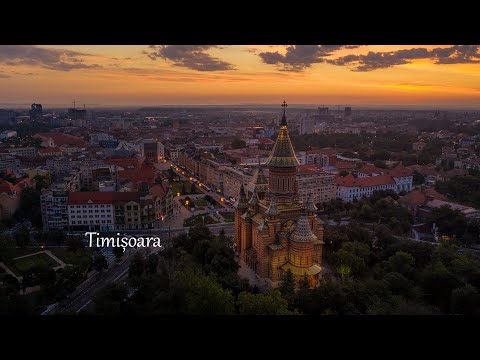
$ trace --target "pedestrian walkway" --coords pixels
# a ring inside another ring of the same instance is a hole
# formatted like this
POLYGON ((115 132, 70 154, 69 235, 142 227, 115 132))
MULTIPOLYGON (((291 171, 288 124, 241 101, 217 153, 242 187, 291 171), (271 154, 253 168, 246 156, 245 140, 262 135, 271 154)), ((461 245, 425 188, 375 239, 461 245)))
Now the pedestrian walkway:
POLYGON ((110 266, 110 264, 114 262, 116 259, 115 255, 113 253, 113 248, 107 247, 101 248, 101 252, 105 257, 109 266, 110 266))
POLYGON ((21 277, 17 277, 3 262, 0 262, 0 267, 3 268, 6 272, 7 273, 11 275, 16 278, 20 281, 21 279, 21 277))

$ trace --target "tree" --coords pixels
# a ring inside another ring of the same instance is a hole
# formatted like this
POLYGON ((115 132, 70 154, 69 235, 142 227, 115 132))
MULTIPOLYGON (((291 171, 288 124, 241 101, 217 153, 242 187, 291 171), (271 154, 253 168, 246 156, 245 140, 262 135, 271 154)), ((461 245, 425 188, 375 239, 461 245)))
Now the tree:
POLYGON ((232 143, 231 145, 233 149, 238 149, 247 147, 246 146, 246 142, 238 138, 235 138, 232 143))
POLYGON ((289 315, 293 313, 288 310, 288 302, 281 295, 279 291, 275 290, 271 290, 266 294, 254 294, 246 292, 242 292, 239 294, 237 303, 240 315, 289 315))
POLYGON ((337 270, 343 277, 351 272, 355 276, 360 275, 364 271, 366 267, 365 260, 354 253, 354 252, 342 247, 340 250, 333 254, 333 262, 337 270))
POLYGON ((111 283, 101 290, 99 292, 93 299, 94 307, 94 313, 102 315, 119 315, 125 313, 127 305, 125 300, 126 300, 128 292, 124 285, 115 283, 111 283))
POLYGON ((137 280, 141 278, 145 272, 145 260, 143 256, 138 253, 136 253, 129 267, 129 271, 128 271, 130 279, 137 280))
POLYGON ((431 213, 427 220, 429 225, 433 225, 434 222, 440 232, 441 233, 447 235, 453 235, 457 237, 457 238, 461 238, 465 232, 467 226, 467 222, 465 216, 458 210, 452 210, 449 206, 445 205, 441 207, 434 209, 431 213))
POLYGON ((169 182, 173 182, 175 175, 175 173, 171 167, 167 170, 169 182))
POLYGON ((388 260, 387 266, 390 270, 390 271, 399 273, 407 277, 411 276, 413 274, 415 266, 415 260, 412 255, 402 251, 398 251, 392 256, 388 260))
POLYGON ((385 161, 381 160, 375 160, 374 162, 374 166, 378 167, 379 168, 386 169, 387 167, 385 161))
POLYGON ((77 252, 77 250, 84 248, 85 245, 81 239, 77 237, 68 237, 66 241, 67 249, 75 253, 77 252))
POLYGON ((120 260, 124 253, 124 248, 122 247, 113 247, 112 251, 117 260, 120 260))
POLYGON ((452 292, 451 309, 452 314, 470 315, 480 315, 480 295, 477 289, 473 285, 467 284, 463 287, 454 289, 452 292))
POLYGON ((48 186, 49 181, 48 183, 47 177, 39 175, 35 175, 33 178, 33 179, 35 182, 36 190, 39 191, 44 188, 47 188, 48 186))
POLYGON ((14 216, 17 219, 27 219, 31 221, 32 225, 39 227, 43 226, 42 225, 42 220, 40 198, 40 192, 32 188, 24 188, 20 195, 20 203, 18 208, 14 216))
POLYGON ((445 265, 439 262, 437 262, 426 267, 421 276, 421 282, 425 295, 427 301, 431 304, 438 307, 443 314, 450 310, 450 303, 452 291, 459 285, 458 281, 453 273, 447 269, 445 265))
POLYGON ((295 300, 295 281, 293 273, 290 268, 281 276, 281 281, 278 288, 282 296, 288 303, 291 307, 294 304, 295 300))
POLYGON ((213 276, 208 276, 188 270, 183 272, 176 272, 172 291, 181 296, 183 304, 181 311, 186 314, 205 315, 224 315, 233 314, 235 310, 233 296, 230 291, 222 289, 213 276))
POLYGON ((413 185, 421 185, 425 182, 425 178, 422 174, 415 170, 413 174, 413 185))
POLYGON ((103 254, 101 252, 97 251, 93 258, 93 262, 92 264, 94 269, 99 273, 101 273, 104 269, 108 269, 108 264, 107 260, 103 254))
POLYGON ((26 227, 22 226, 16 230, 14 236, 16 243, 18 247, 25 247, 29 244, 30 240, 30 234, 29 230, 26 227))

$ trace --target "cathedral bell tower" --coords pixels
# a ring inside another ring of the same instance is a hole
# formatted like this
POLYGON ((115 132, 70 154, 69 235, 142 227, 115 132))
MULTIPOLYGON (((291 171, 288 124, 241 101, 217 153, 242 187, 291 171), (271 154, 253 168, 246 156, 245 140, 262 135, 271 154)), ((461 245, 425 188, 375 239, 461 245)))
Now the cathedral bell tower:
POLYGON ((278 204, 292 204, 298 202, 297 167, 300 163, 296 157, 289 135, 286 117, 286 107, 288 106, 284 100, 282 105, 283 109, 283 115, 280 124, 280 131, 271 154, 267 162, 269 173, 269 190, 265 196, 269 201, 274 196, 278 204))

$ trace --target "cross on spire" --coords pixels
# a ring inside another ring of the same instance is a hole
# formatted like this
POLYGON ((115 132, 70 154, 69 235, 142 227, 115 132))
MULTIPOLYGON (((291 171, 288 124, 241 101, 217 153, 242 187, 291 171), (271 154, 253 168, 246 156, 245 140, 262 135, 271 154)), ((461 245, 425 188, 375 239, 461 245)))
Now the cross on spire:
POLYGON ((286 107, 288 106, 285 100, 284 101, 281 106, 282 106, 283 110, 283 114, 282 119, 280 124, 281 126, 285 126, 287 125, 286 120, 286 107))

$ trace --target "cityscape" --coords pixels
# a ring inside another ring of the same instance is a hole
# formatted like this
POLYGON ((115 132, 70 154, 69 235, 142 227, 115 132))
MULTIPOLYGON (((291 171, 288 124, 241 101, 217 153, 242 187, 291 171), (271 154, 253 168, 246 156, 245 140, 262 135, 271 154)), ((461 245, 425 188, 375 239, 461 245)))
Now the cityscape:
POLYGON ((480 315, 480 87, 473 79, 480 74, 480 46, 465 45, 417 46, 304 45, 274 46, 151 45, 147 46, 0 46, 0 168, 0 315, 114 315, 480 315), (159 239, 161 246, 98 246, 87 234, 115 239, 159 239))

